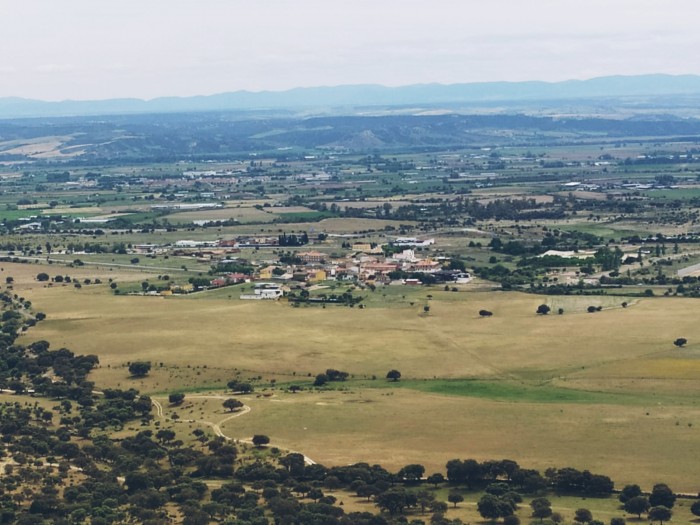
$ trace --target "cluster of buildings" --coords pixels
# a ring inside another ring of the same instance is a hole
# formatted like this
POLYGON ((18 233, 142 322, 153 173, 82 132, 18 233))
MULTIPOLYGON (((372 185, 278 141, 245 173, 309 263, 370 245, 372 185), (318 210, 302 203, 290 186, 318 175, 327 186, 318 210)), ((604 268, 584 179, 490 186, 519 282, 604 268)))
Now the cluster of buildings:
MULTIPOLYGON (((281 290, 283 286, 315 285, 329 280, 362 283, 366 285, 387 285, 391 284, 418 285, 423 283, 426 275, 430 275, 429 282, 450 283, 468 283, 472 276, 467 272, 445 269, 445 260, 418 257, 413 249, 405 249, 389 256, 378 253, 357 252, 342 258, 331 258, 326 254, 316 251, 304 251, 295 253, 295 263, 268 262, 261 265, 251 274, 232 273, 216 277, 211 282, 211 287, 219 287, 246 282, 274 284, 281 290)), ((244 298, 270 298, 269 293, 256 296, 244 298)))
MULTIPOLYGON (((152 245, 137 245, 132 248, 137 252, 156 253, 165 248, 172 255, 188 256, 214 263, 219 267, 237 267, 243 270, 217 275, 210 280, 208 288, 219 288, 244 283, 254 283, 253 293, 244 294, 243 299, 277 299, 291 288, 311 286, 327 281, 343 281, 368 285, 419 285, 425 282, 436 283, 465 283, 472 279, 468 272, 446 269, 448 258, 422 255, 423 248, 434 244, 434 239, 421 240, 416 238, 400 237, 391 242, 388 250, 377 244, 363 241, 343 244, 344 248, 350 250, 343 257, 316 250, 300 248, 293 250, 280 246, 278 236, 248 236, 229 240, 205 241, 180 240, 168 247, 152 245), (270 251, 258 253, 268 258, 257 261, 237 256, 244 248, 275 247, 285 248, 276 259, 270 258, 270 251), (242 268, 253 268, 252 272, 242 268)), ((195 290, 191 288, 172 290, 172 293, 188 293, 195 290)))

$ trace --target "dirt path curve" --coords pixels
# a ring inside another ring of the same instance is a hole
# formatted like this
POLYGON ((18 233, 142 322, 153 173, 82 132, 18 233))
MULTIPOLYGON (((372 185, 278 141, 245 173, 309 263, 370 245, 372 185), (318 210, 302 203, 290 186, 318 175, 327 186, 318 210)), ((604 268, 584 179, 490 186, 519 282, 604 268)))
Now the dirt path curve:
MULTIPOLYGON (((184 423, 196 423, 205 425, 210 427, 216 435, 223 438, 228 441, 232 441, 242 443, 253 444, 252 438, 235 439, 227 435, 222 431, 221 426, 231 420, 249 413, 253 409, 245 404, 242 409, 228 416, 217 422, 202 420, 187 419, 169 420, 175 423, 179 422, 184 423)), ((166 420, 162 404, 154 398, 150 398, 155 408, 157 416, 161 419, 166 420)), ((229 398, 229 396, 219 395, 191 395, 187 398, 204 399, 219 399, 224 400, 229 398)), ((310 465, 316 464, 316 462, 302 453, 290 450, 287 452, 303 454, 305 464, 310 465)))

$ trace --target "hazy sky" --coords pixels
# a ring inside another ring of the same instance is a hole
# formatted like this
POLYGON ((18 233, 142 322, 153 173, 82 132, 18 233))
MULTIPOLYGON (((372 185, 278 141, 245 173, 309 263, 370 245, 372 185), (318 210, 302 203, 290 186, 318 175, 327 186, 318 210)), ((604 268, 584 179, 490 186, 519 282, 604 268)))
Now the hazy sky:
POLYGON ((0 96, 18 96, 51 100, 210 94, 238 90, 280 90, 301 86, 376 83, 395 86, 411 83, 582 79, 605 75, 651 73, 700 74, 699 0, 225 0, 0 0, 0 96))

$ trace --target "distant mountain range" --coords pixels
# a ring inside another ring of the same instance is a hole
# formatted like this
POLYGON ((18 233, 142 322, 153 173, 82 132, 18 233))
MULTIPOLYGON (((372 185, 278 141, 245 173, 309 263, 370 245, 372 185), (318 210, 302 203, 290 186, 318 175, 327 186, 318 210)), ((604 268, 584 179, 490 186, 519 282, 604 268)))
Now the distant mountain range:
POLYGON ((267 91, 255 92, 239 91, 206 96, 182 97, 163 97, 150 100, 124 99, 49 102, 16 97, 0 98, 0 118, 83 116, 149 113, 174 113, 212 111, 285 110, 318 110, 326 108, 344 108, 350 113, 362 108, 420 105, 424 107, 489 104, 502 104, 510 102, 554 101, 561 100, 665 96, 700 96, 700 75, 642 75, 600 77, 588 80, 572 80, 560 82, 493 82, 443 85, 439 84, 423 84, 398 87, 388 87, 377 85, 349 85, 329 87, 298 88, 280 92, 267 91))

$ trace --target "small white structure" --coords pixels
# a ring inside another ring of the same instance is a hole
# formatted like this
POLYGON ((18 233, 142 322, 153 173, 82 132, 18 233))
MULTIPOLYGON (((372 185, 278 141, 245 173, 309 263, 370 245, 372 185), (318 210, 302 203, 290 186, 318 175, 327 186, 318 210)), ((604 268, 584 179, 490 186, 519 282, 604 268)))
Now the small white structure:
POLYGON ((398 261, 415 262, 419 259, 416 258, 414 250, 409 249, 405 249, 400 253, 395 253, 391 259, 398 261))
POLYGON ((393 244, 397 246, 412 247, 422 247, 432 245, 436 242, 432 239, 420 240, 414 237, 397 237, 393 244))
POLYGON ((254 287, 254 294, 244 294, 240 296, 240 299, 249 300, 276 300, 283 296, 283 291, 280 285, 276 283, 257 283, 254 287))

